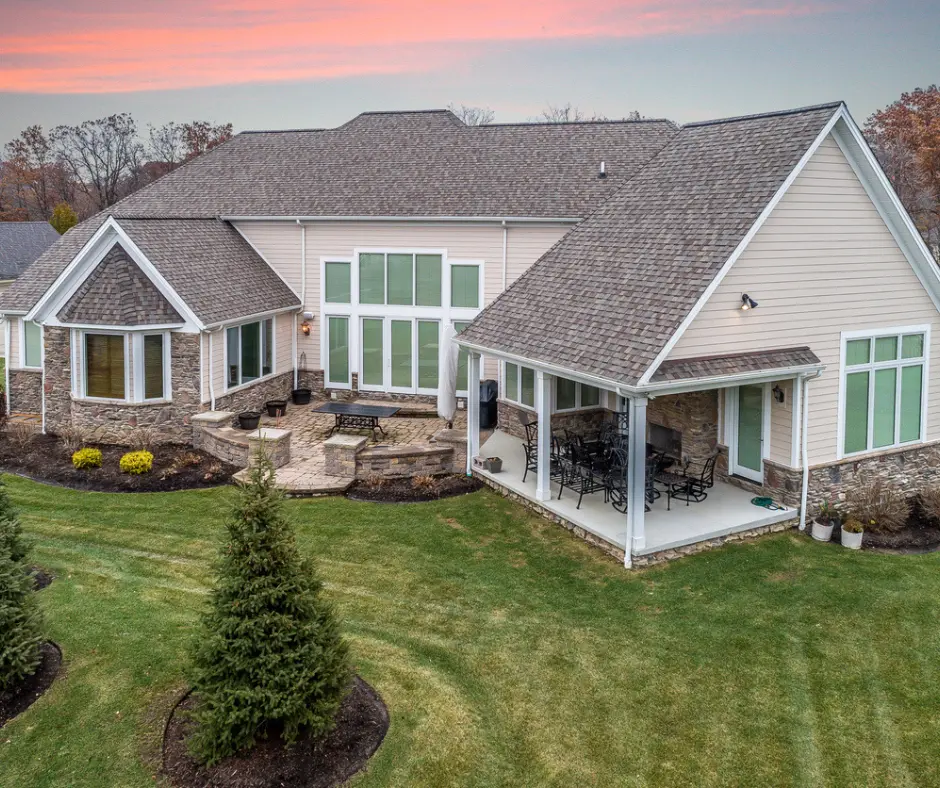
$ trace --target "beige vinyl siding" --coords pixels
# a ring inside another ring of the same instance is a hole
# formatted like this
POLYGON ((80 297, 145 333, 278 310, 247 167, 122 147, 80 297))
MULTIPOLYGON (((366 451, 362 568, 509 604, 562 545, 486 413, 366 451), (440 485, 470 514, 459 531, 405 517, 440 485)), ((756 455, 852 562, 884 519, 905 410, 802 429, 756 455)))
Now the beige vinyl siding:
MULTIPOLYGON (((803 345, 810 346, 827 368, 822 377, 810 383, 810 412, 808 434, 808 450, 810 465, 837 459, 840 332, 928 324, 933 328, 928 386, 928 402, 937 390, 937 375, 940 368, 940 325, 937 310, 833 138, 827 138, 669 355, 674 359, 803 345), (760 303, 756 310, 740 311, 741 293, 747 293, 760 303)), ((940 407, 928 407, 927 440, 940 439, 940 407)), ((772 447, 772 456, 782 456, 772 447)))
MULTIPOLYGON (((202 390, 203 402, 209 402, 211 398, 209 386, 209 376, 211 373, 215 398, 226 395, 224 362, 225 344, 225 327, 203 335, 203 381, 202 390), (210 367, 210 343, 212 354, 210 367)), ((274 327, 275 339, 275 365, 274 374, 280 374, 293 369, 291 340, 293 329, 293 317, 291 313, 276 314, 274 327)))
POLYGON ((771 394, 770 409, 770 436, 769 459, 773 462, 787 466, 791 466, 791 439, 793 414, 792 381, 787 380, 771 383, 771 388, 778 386, 784 393, 784 403, 778 403, 771 394))
POLYGON ((21 319, 18 317, 11 317, 6 322, 9 330, 10 348, 10 354, 7 360, 7 364, 9 368, 18 368, 21 366, 20 361, 20 341, 21 319))
MULTIPOLYGON (((484 265, 483 305, 490 303, 502 292, 503 272, 503 227, 498 224, 452 223, 419 224, 402 222, 311 222, 306 225, 306 267, 307 281, 304 310, 314 313, 309 337, 298 334, 298 356, 305 352, 307 367, 311 371, 323 368, 320 358, 320 333, 322 316, 320 312, 321 260, 325 258, 350 259, 358 248, 445 249, 450 259, 482 261, 484 265)), ((242 222, 235 225, 298 293, 302 292, 300 277, 300 228, 292 222, 242 222)), ((571 225, 549 224, 507 225, 507 282, 511 283, 569 230, 571 225)), ((485 377, 496 378, 499 372, 495 359, 487 359, 483 372, 485 377)), ((358 367, 357 359, 350 359, 354 369, 358 367)))

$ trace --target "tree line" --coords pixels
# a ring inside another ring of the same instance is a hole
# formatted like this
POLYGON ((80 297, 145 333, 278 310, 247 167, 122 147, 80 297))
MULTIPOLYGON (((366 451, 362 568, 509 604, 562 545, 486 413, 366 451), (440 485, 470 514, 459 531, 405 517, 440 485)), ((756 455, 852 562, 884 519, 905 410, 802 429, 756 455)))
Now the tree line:
MULTIPOLYGON (((68 215, 83 219, 110 206, 148 183, 231 138, 233 134, 232 123, 216 124, 202 120, 183 123, 170 122, 158 127, 150 126, 143 137, 131 113, 121 113, 71 126, 60 125, 47 132, 39 125, 30 126, 5 145, 0 163, 0 221, 59 220, 59 225, 68 223, 68 215)), ((60 233, 65 230, 52 221, 60 233)))

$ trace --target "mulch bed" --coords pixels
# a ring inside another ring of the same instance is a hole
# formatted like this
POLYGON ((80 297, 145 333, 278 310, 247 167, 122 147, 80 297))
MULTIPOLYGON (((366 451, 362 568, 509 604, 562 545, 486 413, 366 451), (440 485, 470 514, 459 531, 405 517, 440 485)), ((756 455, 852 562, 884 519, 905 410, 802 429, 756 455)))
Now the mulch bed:
POLYGON ((28 677, 17 687, 0 693, 0 727, 27 709, 50 687, 58 674, 62 664, 62 655, 58 646, 51 642, 46 642, 41 645, 41 662, 35 673, 28 677))
POLYGON ((299 788, 327 788, 341 784, 363 768, 381 744, 389 727, 389 717, 384 702, 370 685, 357 677, 337 716, 337 725, 329 735, 319 740, 302 737, 291 747, 286 748, 278 735, 258 742, 246 755, 228 758, 211 768, 202 767, 187 753, 186 738, 195 723, 183 713, 196 705, 194 695, 187 695, 171 714, 165 731, 163 749, 163 771, 172 785, 182 788, 279 788, 287 786, 299 788))
POLYGON ((475 492, 483 486, 482 482, 475 478, 457 474, 431 477, 401 477, 374 479, 368 479, 356 482, 347 493, 347 497, 361 501, 384 503, 409 503, 433 501, 475 492))
POLYGON ((121 473, 119 465, 120 457, 130 450, 126 447, 96 444, 102 451, 102 468, 79 470, 72 465, 71 456, 58 439, 50 435, 36 434, 25 447, 16 446, 5 436, 0 437, 0 470, 28 477, 38 481, 82 490, 105 492, 158 492, 210 487, 229 483, 237 468, 221 462, 214 457, 198 450, 178 445, 160 445, 154 448, 153 471, 139 475, 121 473), (199 459, 197 464, 173 466, 175 459, 185 454, 199 459))
POLYGON ((42 590, 52 584, 53 578, 55 577, 40 567, 34 566, 30 570, 34 580, 34 587, 37 591, 42 590))

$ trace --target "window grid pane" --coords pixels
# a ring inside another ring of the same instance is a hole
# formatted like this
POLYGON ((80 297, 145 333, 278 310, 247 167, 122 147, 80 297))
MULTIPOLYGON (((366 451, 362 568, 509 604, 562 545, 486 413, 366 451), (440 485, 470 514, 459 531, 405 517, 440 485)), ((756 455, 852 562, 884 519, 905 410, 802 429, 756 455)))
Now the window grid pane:
POLYGON ((412 321, 392 320, 391 325, 391 386, 399 388, 413 388, 413 364, 412 321))
POLYGON ((871 339, 859 339, 857 340, 851 340, 846 343, 846 364, 851 365, 866 364, 870 362, 870 353, 871 339))
POLYGON ((572 409, 576 407, 577 382, 567 379, 559 377, 556 380, 556 409, 561 410, 572 409))
POLYGON ((889 446, 895 443, 896 388, 897 384, 897 368, 876 370, 874 380, 873 436, 872 440, 873 448, 889 446))
POLYGON ((847 374, 845 389, 845 422, 844 449, 845 453, 851 453, 865 451, 868 447, 869 384, 869 372, 847 374))
POLYGON ((589 407, 598 406, 600 399, 600 390, 595 387, 582 384, 581 387, 581 407, 589 407))
POLYGON ((924 351, 924 334, 915 334, 902 337, 902 358, 906 359, 923 357, 924 351))
POLYGON ((418 341, 418 388, 437 389, 439 381, 439 324, 435 321, 418 321, 417 325, 418 341))
POLYGON ((329 383, 348 384, 349 380, 348 337, 348 318, 330 317, 328 323, 329 369, 329 383))
POLYGON ((325 300, 329 303, 351 303, 351 267, 349 262, 326 262, 325 267, 325 300))
POLYGON ((163 335, 146 335, 143 340, 144 354, 144 399, 164 399, 164 352, 163 345, 164 339, 163 335))
POLYGON ((273 319, 269 319, 263 322, 264 330, 263 359, 262 364, 262 375, 268 375, 272 373, 273 369, 273 319))
POLYGON ((251 323, 241 326, 241 382, 248 382, 260 378, 261 356, 261 328, 260 323, 251 323))
POLYGON ((883 362, 897 359, 897 336, 881 337, 875 339, 874 352, 874 362, 883 362))
POLYGON ((902 367, 901 374, 900 429, 899 438, 900 442, 919 440, 921 436, 921 421, 923 370, 921 365, 902 367))
POLYGON ((362 384, 370 386, 382 386, 384 382, 384 355, 383 351, 384 337, 384 321, 380 319, 363 319, 362 324, 362 353, 363 357, 362 370, 362 384))
POLYGON ((451 269, 451 303, 452 307, 479 308, 479 266, 453 265, 451 269))
POLYGON ((388 303, 396 305, 413 305, 413 256, 409 254, 389 254, 387 258, 388 286, 388 303))
POLYGON ((41 367, 42 329, 40 325, 31 321, 24 321, 25 351, 25 356, 23 360, 23 365, 27 367, 41 367))
POLYGON ((416 295, 416 304, 420 306, 441 306, 442 274, 442 255, 419 255, 415 257, 416 295))
POLYGON ((98 398, 117 399, 125 399, 125 373, 124 336, 115 335, 86 334, 85 342, 86 396, 98 398))
POLYGON ((519 391, 518 387, 519 377, 519 367, 515 364, 505 363, 505 395, 507 399, 518 402, 519 400, 519 391))
MULTIPOLYGON (((469 354, 467 350, 461 348, 458 355, 456 386, 456 391, 468 391, 468 360, 469 354)), ((454 322, 454 330, 458 334, 466 328, 470 324, 467 322, 454 322)))
POLYGON ((385 254, 364 254, 359 255, 359 302, 365 304, 385 304, 385 254))
POLYGON ((530 407, 534 407, 535 403, 535 399, 534 395, 535 389, 535 374, 534 369, 523 367, 521 369, 521 403, 530 407))

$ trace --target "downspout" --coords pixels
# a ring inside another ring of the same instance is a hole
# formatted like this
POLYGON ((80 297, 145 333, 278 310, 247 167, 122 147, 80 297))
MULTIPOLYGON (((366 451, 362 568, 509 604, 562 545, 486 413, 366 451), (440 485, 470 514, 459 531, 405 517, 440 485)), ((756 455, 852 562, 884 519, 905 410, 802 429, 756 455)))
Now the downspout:
MULTIPOLYGON (((306 226, 298 218, 297 223, 301 230, 301 312, 306 311, 306 286, 307 282, 306 271, 306 226)), ((298 352, 297 331, 297 316, 294 312, 292 349, 293 351, 294 389, 299 388, 298 352)))
POLYGON ((214 360, 212 334, 211 332, 205 332, 207 337, 209 350, 209 374, 208 378, 209 384, 210 406, 210 411, 216 411, 216 406, 214 384, 214 360))
POLYGON ((508 245, 508 227, 507 222, 504 218, 502 221, 503 235, 502 262, 502 289, 504 292, 507 287, 507 273, 508 259, 507 255, 508 245))
POLYGON ((12 324, 9 318, 4 318, 5 327, 4 338, 4 348, 5 356, 4 373, 5 381, 4 394, 6 409, 6 414, 9 415, 10 411, 10 351, 11 347, 10 338, 10 332, 12 324))
POLYGON ((823 372, 817 372, 811 376, 805 376, 801 379, 802 389, 802 413, 801 436, 801 459, 803 475, 802 480, 800 513, 799 530, 804 532, 806 528, 806 511, 809 481, 809 470, 807 440, 808 426, 808 384, 810 380, 818 378, 823 372))
MULTIPOLYGON (((41 334, 41 342, 40 346, 41 356, 41 433, 46 435, 46 413, 45 368, 45 345, 44 326, 40 326, 41 334)), ((24 330, 25 333, 25 325, 24 330)))

